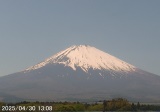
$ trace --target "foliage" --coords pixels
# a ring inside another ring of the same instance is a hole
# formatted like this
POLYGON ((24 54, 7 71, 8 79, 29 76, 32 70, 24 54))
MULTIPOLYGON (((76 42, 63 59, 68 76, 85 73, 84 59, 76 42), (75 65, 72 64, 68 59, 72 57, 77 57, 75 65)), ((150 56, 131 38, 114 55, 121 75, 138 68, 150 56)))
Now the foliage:
MULTIPOLYGON (((14 103, 6 104, 2 102, 0 102, 0 105, 1 107, 5 105, 14 106, 26 106, 24 107, 31 106, 51 106, 52 108, 52 112, 65 111, 69 111, 73 112, 80 111, 158 111, 160 110, 160 106, 158 105, 149 105, 141 104, 138 102, 137 104, 131 103, 125 99, 119 98, 116 99, 108 100, 101 101, 103 102, 89 103, 73 102, 29 102, 23 101, 25 102, 14 103)), ((22 110, 20 111, 15 111, 18 112, 29 112, 27 111, 22 110)), ((39 112, 38 110, 34 110, 34 112, 39 112)), ((0 111, 1 112, 2 108, 0 111)))
POLYGON ((57 104, 56 102, 53 106, 53 110, 56 111, 85 111, 85 105, 81 103, 76 103, 66 102, 64 103, 59 103, 57 104))
POLYGON ((103 109, 103 105, 101 104, 97 104, 95 105, 91 105, 86 109, 89 111, 102 111, 103 109))
POLYGON ((122 111, 127 111, 131 110, 131 105, 126 99, 118 98, 116 99, 112 99, 111 101, 107 101, 106 103, 106 107, 105 110, 110 111, 117 111, 115 110, 122 111))

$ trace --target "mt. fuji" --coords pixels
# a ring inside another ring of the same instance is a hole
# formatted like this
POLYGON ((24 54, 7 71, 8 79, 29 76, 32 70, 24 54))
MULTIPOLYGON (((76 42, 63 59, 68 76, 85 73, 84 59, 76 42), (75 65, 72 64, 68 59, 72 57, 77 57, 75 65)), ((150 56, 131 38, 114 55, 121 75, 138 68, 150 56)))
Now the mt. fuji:
POLYGON ((67 49, 56 54, 36 65, 30 67, 20 72, 5 76, 0 78, 0 99, 6 101, 26 100, 59 101, 65 101, 63 100, 72 101, 91 101, 109 99, 117 97, 121 97, 126 98, 132 101, 155 102, 160 102, 160 76, 149 73, 140 69, 117 58, 113 56, 88 45, 81 45, 77 46, 75 45, 68 48, 67 49))
POLYGON ((58 53, 47 59, 45 61, 38 64, 27 69, 25 70, 33 70, 38 69, 45 66, 46 65, 51 63, 52 64, 62 64, 66 66, 70 67, 74 70, 76 70, 76 67, 80 67, 84 72, 86 72, 90 69, 89 68, 100 70, 104 69, 108 70, 119 71, 132 71, 136 68, 135 67, 120 60, 108 54, 97 49, 93 47, 82 45, 78 45, 80 46, 73 46, 59 53, 58 53))

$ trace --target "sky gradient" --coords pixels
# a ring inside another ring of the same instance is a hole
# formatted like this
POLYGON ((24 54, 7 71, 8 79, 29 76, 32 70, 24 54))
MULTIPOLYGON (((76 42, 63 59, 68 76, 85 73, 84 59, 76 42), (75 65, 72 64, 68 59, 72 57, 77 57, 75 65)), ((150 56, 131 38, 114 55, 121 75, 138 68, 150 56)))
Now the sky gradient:
POLYGON ((58 52, 65 49, 70 46, 75 45, 86 44, 97 48, 123 60, 135 66, 147 71, 155 74, 160 75, 160 14, 160 0, 13 0, 1 0, 0 3, 0 76, 2 76, 21 71, 27 68, 40 62, 58 52))

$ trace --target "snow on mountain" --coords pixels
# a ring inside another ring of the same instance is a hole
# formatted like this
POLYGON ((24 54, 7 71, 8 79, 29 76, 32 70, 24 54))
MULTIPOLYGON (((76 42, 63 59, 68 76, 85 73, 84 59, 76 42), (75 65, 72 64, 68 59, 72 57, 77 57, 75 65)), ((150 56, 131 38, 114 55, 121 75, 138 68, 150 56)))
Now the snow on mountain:
POLYGON ((70 67, 74 70, 76 70, 76 67, 80 67, 84 72, 88 72, 88 71, 90 68, 100 70, 106 70, 121 71, 126 72, 130 71, 134 71, 136 67, 125 62, 113 56, 93 47, 86 45, 77 45, 79 46, 74 45, 54 55, 42 62, 25 70, 25 72, 33 70, 38 69, 47 65, 48 64, 63 64, 70 67))
POLYGON ((90 46, 84 45, 80 45, 78 46, 72 46, 63 51, 60 52, 47 59, 42 62, 23 71, 8 75, 0 78, 0 96, 3 101, 7 101, 12 102, 13 100, 17 101, 22 99, 26 100, 47 101, 96 101, 113 98, 121 97, 129 99, 131 101, 156 102, 160 102, 160 86, 160 76, 144 71, 125 62, 117 58, 95 48, 90 46))

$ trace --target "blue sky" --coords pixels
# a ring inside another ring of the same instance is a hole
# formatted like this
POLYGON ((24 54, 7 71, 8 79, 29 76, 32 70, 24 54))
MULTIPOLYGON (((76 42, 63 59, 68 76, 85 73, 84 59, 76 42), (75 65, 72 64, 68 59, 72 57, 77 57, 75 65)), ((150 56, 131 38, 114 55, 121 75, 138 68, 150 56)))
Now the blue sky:
POLYGON ((160 14, 160 0, 13 0, 1 0, 0 3, 0 76, 6 75, 20 71, 32 65, 34 65, 56 53, 64 49, 73 45, 86 44, 93 46, 119 58, 144 70, 160 75, 160 14))

